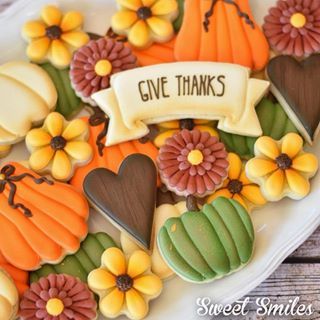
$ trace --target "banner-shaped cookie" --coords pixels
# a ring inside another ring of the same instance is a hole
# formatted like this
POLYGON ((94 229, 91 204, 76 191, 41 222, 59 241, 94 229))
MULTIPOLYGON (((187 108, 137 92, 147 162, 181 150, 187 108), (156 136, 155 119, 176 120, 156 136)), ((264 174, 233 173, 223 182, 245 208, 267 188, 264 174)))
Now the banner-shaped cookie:
POLYGON ((95 93, 92 97, 110 118, 106 146, 126 141, 140 138, 148 133, 147 125, 177 119, 187 118, 200 119, 219 120, 218 128, 227 132, 250 136, 260 136, 262 132, 255 110, 255 106, 263 96, 269 87, 269 82, 250 78, 249 69, 238 65, 208 62, 181 62, 157 65, 134 69, 114 75, 111 80, 111 88, 95 93))

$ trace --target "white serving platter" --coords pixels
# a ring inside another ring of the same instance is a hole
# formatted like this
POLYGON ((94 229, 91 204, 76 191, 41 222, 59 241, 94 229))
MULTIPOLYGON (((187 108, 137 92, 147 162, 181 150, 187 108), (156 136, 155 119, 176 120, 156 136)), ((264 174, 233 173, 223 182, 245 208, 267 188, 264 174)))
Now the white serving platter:
MULTIPOLYGON (((166 281, 162 295, 157 299, 151 302, 148 320, 157 320, 162 319, 171 320, 182 319, 186 320, 197 319, 197 309, 196 300, 200 297, 210 297, 215 303, 231 303, 244 296, 266 279, 281 263, 291 253, 299 246, 313 233, 320 223, 320 210, 319 206, 320 190, 320 173, 312 181, 312 191, 308 197, 298 202, 286 199, 280 202, 268 205, 252 214, 253 221, 256 233, 256 244, 253 258, 249 265, 240 271, 226 278, 204 285, 197 285, 185 282, 177 277, 166 281)), ((63 10, 74 9, 82 11, 85 16, 85 24, 84 28, 86 31, 104 35, 110 26, 110 18, 116 9, 115 0, 62 0, 58 1, 42 0, 18 0, 0 16, 0 63, 20 59, 26 60, 25 52, 25 44, 20 35, 21 26, 27 20, 37 17, 42 6, 46 3, 57 3, 63 10)), ((97 213, 92 210, 90 221, 90 231, 106 231, 117 240, 119 236, 118 231, 109 223, 97 213)), ((272 0, 250 0, 256 21, 261 23, 268 10, 276 1, 272 0)), ((28 155, 23 142, 14 147, 10 155, 5 159, 1 160, 0 164, 8 159, 18 161, 26 160, 28 155)), ((320 144, 319 140, 310 150, 320 156, 320 144)))

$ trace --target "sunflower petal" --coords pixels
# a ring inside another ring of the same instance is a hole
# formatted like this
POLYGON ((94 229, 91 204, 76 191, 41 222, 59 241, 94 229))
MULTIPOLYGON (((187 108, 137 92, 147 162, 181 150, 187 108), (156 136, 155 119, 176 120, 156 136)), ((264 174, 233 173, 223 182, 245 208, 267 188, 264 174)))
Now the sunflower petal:
POLYGON ((68 44, 75 48, 80 48, 80 47, 85 45, 90 39, 87 33, 80 31, 71 31, 73 32, 69 32, 62 34, 61 39, 67 43, 68 44))
POLYGON ((313 175, 318 169, 318 160, 316 156, 312 154, 309 153, 305 153, 293 159, 292 166, 292 168, 298 171, 303 171, 301 172, 309 173, 313 175))
POLYGON ((230 180, 233 180, 238 179, 241 173, 242 169, 242 162, 240 158, 237 154, 233 153, 229 153, 228 155, 229 167, 228 176, 230 180))
POLYGON ((125 11, 119 11, 115 14, 112 17, 111 24, 114 29, 120 31, 125 30, 131 27, 138 19, 136 12, 127 10, 123 10, 125 11))
POLYGON ((31 38, 35 38, 44 37, 46 34, 46 27, 44 23, 40 21, 30 21, 26 23, 25 23, 22 29, 22 33, 24 37, 31 38))
POLYGON ((134 252, 129 259, 127 271, 128 275, 134 278, 142 274, 149 269, 150 269, 151 265, 151 259, 149 255, 143 251, 139 250, 134 252))
POLYGON ((249 177, 262 177, 278 169, 276 163, 272 162, 274 161, 264 159, 256 158, 252 158, 254 159, 249 160, 246 165, 246 172, 249 177))
POLYGON ((110 273, 106 270, 100 268, 94 270, 89 273, 88 278, 88 283, 89 287, 93 290, 106 290, 116 286, 116 279, 114 275, 110 273))
POLYGON ((206 202, 209 203, 210 203, 214 200, 219 197, 232 198, 232 194, 231 193, 227 188, 222 188, 224 189, 220 189, 216 191, 216 192, 209 196, 206 202))
POLYGON ((52 137, 60 136, 62 134, 64 126, 64 119, 62 115, 56 112, 51 112, 47 117, 45 121, 45 126, 49 133, 52 137))
POLYGON ((125 257, 123 253, 119 248, 114 247, 108 249, 103 253, 102 258, 102 262, 111 273, 117 276, 120 275, 125 274, 126 270, 126 264, 125 257))
POLYGON ((37 150, 32 153, 29 159, 29 164, 32 170, 36 171, 37 172, 41 171, 46 168, 52 159, 54 155, 54 150, 49 146, 45 147, 37 150))
POLYGON ((256 205, 263 205, 266 203, 266 199, 264 198, 262 194, 259 186, 255 185, 246 185, 248 186, 244 186, 241 192, 241 195, 247 199, 250 202, 256 205))
POLYGON ((154 275, 148 275, 135 279, 134 278, 134 282, 133 287, 140 292, 147 295, 153 296, 157 296, 161 293, 162 287, 162 283, 159 277, 158 277, 154 275))
POLYGON ((239 181, 241 181, 243 185, 251 184, 252 182, 247 176, 245 170, 242 170, 241 175, 240 173, 239 181))
POLYGON ((273 138, 267 136, 263 136, 258 139, 255 144, 255 149, 256 149, 265 156, 273 160, 277 158, 280 154, 280 151, 277 144, 275 140, 271 139, 273 138))
POLYGON ((71 12, 67 12, 63 17, 60 26, 63 32, 66 32, 77 29, 78 28, 83 24, 83 17, 81 13, 76 11, 69 11, 71 12))
POLYGON ((278 170, 273 173, 267 179, 264 187, 265 187, 266 194, 264 194, 265 198, 269 200, 270 199, 271 201, 280 199, 282 195, 284 189, 285 175, 283 171, 282 170, 278 170))
POLYGON ((165 19, 160 18, 155 16, 148 19, 147 18, 147 23, 150 28, 155 35, 163 40, 169 40, 170 37, 174 35, 174 30, 171 22, 165 19))
POLYGON ((35 62, 39 62, 43 60, 44 60, 48 53, 51 41, 48 38, 45 37, 37 39, 31 41, 28 46, 26 52, 27 55, 30 60, 35 62))
POLYGON ((70 64, 71 58, 71 54, 67 47, 65 45, 61 40, 54 40, 52 41, 51 50, 51 60, 54 65, 61 68, 66 67, 70 64))
POLYGON ((292 191, 300 197, 305 197, 310 191, 310 185, 309 181, 296 171, 291 169, 287 169, 289 170, 286 170, 286 176, 289 187, 292 191))
POLYGON ((104 316, 110 318, 108 317, 113 318, 119 314, 124 304, 124 293, 122 292, 117 288, 113 290, 101 300, 99 304, 99 308, 101 312, 104 316))
POLYGON ((40 128, 38 129, 34 129, 29 132, 26 137, 26 143, 28 146, 35 147, 41 147, 46 146, 50 144, 52 138, 44 129, 40 128))
POLYGON ((153 15, 167 15, 175 13, 178 9, 178 5, 176 0, 159 0, 151 8, 153 15))
POLYGON ((300 152, 303 146, 303 140, 300 135, 299 135, 295 133, 289 133, 283 138, 282 145, 282 153, 286 154, 292 159, 300 152))
POLYGON ((71 162, 67 154, 62 150, 57 150, 54 156, 52 166, 52 175, 56 180, 60 180, 65 181, 70 179, 71 178, 72 168, 71 162))
POLYGON ((130 314, 130 318, 135 319, 141 319, 145 317, 147 315, 148 311, 148 306, 146 302, 142 296, 134 289, 130 289, 126 294, 126 303, 130 314))
POLYGON ((117 1, 120 6, 126 9, 127 9, 131 10, 136 11, 141 7, 143 6, 141 0, 119 0, 117 1))
POLYGON ((147 25, 144 20, 138 20, 132 27, 128 35, 128 39, 131 44, 137 47, 144 47, 148 45, 150 40, 149 37, 150 36, 149 29, 147 25))
POLYGON ((68 141, 72 140, 87 133, 88 131, 88 124, 84 121, 81 119, 76 119, 72 121, 67 125, 62 134, 63 137, 68 141))
POLYGON ((62 14, 60 10, 55 6, 51 5, 48 5, 44 7, 41 12, 41 16, 43 20, 47 25, 48 26, 56 25, 59 26, 62 18, 62 14))
POLYGON ((73 158, 80 161, 88 161, 91 159, 92 155, 92 148, 90 144, 86 142, 82 141, 72 141, 67 143, 64 149, 67 154, 73 158))

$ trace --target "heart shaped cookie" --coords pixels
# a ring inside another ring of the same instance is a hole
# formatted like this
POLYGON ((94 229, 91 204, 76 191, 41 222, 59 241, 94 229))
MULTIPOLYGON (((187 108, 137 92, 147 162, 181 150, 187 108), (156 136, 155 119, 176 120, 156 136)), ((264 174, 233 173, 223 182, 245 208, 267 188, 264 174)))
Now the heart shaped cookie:
POLYGON ((102 168, 95 169, 88 174, 84 181, 84 191, 90 202, 94 207, 114 224, 122 230, 123 230, 133 237, 138 243, 148 250, 150 249, 153 221, 156 199, 157 171, 154 162, 147 156, 140 154, 136 154, 126 157, 120 167, 118 175, 109 170, 102 168))
POLYGON ((299 131, 308 143, 312 144, 316 137, 319 131, 320 113, 320 92, 319 88, 320 78, 320 55, 314 55, 300 62, 289 56, 279 56, 272 59, 267 68, 267 74, 272 84, 271 90, 285 110, 299 131))

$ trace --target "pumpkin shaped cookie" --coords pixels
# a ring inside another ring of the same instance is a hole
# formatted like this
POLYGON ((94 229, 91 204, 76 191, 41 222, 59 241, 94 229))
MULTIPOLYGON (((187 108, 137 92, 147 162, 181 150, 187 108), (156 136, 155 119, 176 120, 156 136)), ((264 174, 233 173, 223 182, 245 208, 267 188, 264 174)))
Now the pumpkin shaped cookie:
POLYGON ((44 263, 57 263, 63 259, 65 255, 74 253, 79 249, 80 241, 86 237, 88 229, 86 222, 89 212, 89 206, 84 196, 69 185, 57 182, 53 182, 36 174, 17 163, 9 163, 0 170, 0 229, 7 231, 0 233, 0 252, 10 264, 23 270, 34 270, 38 268, 44 263))

